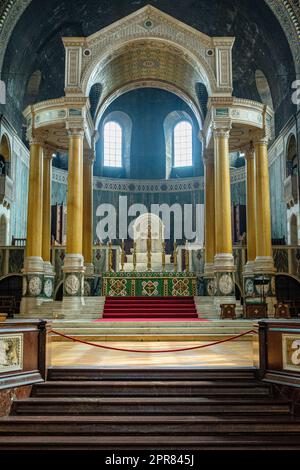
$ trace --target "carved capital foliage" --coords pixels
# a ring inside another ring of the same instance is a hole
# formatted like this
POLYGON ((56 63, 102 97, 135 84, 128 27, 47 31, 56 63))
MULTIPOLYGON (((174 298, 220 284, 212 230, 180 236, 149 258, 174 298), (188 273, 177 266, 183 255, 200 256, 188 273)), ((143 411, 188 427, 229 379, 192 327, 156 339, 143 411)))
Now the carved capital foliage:
POLYGON ((226 126, 228 127, 213 127, 213 135, 215 139, 222 138, 230 139, 230 134, 231 126, 226 126))
POLYGON ((67 123, 67 131, 69 138, 70 138, 76 137, 84 139, 84 129, 82 125, 82 127, 78 124, 71 124, 67 123))
POLYGON ((55 151, 52 147, 44 146, 43 149, 43 153, 44 159, 49 160, 53 161, 52 160, 54 156, 55 151))
POLYGON ((245 158, 246 160, 250 160, 254 159, 255 155, 255 148, 253 143, 251 142, 250 144, 245 147, 241 149, 244 153, 245 154, 245 158))

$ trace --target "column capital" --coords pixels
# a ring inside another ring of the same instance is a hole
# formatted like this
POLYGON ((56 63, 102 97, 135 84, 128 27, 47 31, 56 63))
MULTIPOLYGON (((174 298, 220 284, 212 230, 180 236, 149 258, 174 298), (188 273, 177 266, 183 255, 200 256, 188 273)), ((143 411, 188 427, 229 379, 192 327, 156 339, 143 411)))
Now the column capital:
POLYGON ((77 125, 70 125, 68 122, 67 124, 67 131, 69 138, 72 137, 76 137, 83 138, 84 136, 84 131, 83 126, 82 128, 79 124, 77 125))
POLYGON ((44 143, 41 137, 37 136, 31 136, 29 140, 29 144, 30 146, 33 145, 38 145, 43 146, 44 143))
POLYGON ((53 161, 55 151, 51 148, 47 147, 43 147, 43 153, 44 159, 53 161))
POLYGON ((251 142, 243 148, 241 149, 245 154, 245 160, 253 160, 255 156, 255 148, 253 144, 253 142, 251 142))
POLYGON ((215 123, 214 122, 212 131, 214 138, 225 138, 229 139, 230 135, 231 127, 231 125, 227 124, 223 126, 218 125, 218 124, 215 123))
POLYGON ((269 141, 269 137, 267 136, 257 136, 257 137, 253 139, 253 144, 256 145, 268 145, 269 141))

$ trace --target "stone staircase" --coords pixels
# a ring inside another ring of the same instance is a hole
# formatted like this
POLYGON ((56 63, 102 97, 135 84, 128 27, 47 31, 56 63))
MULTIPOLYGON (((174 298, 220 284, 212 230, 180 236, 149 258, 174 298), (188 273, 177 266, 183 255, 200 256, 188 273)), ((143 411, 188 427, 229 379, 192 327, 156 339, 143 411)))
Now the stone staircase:
POLYGON ((14 401, 11 416, 0 419, 0 450, 116 450, 120 453, 124 450, 208 450, 282 449, 289 450, 300 449, 300 418, 293 417, 293 408, 290 402, 274 395, 272 387, 257 380, 254 369, 178 369, 174 368, 140 369, 74 369, 55 368, 49 370, 48 382, 33 386, 31 398, 14 401))
MULTIPOLYGON (((253 320, 233 320, 190 321, 186 320, 182 321, 128 321, 124 320, 120 321, 116 320, 111 321, 69 320, 55 320, 53 323, 53 329, 59 332, 73 337, 91 341, 180 341, 210 341, 219 340, 234 336, 253 329, 253 320)), ((252 341, 253 335, 247 335, 239 340, 252 341)), ((51 341, 62 341, 59 336, 52 335, 51 341)))
POLYGON ((105 297, 84 297, 84 304, 81 308, 81 311, 75 313, 68 310, 64 313, 63 307, 63 303, 60 301, 42 301, 40 304, 25 315, 20 314, 18 317, 21 318, 38 318, 51 319, 67 317, 76 318, 97 319, 101 317, 103 312, 105 301, 105 297))

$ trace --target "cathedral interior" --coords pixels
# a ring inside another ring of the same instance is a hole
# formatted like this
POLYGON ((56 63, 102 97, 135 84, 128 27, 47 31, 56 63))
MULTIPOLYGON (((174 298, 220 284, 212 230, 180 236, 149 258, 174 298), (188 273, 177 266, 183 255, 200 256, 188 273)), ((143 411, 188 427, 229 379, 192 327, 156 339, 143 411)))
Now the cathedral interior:
POLYGON ((109 0, 0 0, 0 450, 157 450, 161 449, 190 450, 300 450, 300 4, 298 0, 109 0))

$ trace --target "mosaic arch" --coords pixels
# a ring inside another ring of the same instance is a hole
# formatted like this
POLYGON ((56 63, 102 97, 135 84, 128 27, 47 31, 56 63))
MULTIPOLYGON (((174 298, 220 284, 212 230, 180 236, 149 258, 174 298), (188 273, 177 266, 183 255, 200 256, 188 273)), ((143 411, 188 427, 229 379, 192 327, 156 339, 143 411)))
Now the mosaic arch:
POLYGON ((94 83, 100 83, 102 87, 102 94, 96 115, 96 122, 98 122, 103 111, 115 99, 123 93, 139 87, 158 87, 177 94, 186 101, 200 121, 203 120, 196 92, 198 82, 203 83, 210 95, 232 96, 232 49, 235 39, 231 37, 210 37, 151 6, 146 6, 88 37, 64 37, 63 41, 66 51, 66 67, 65 86, 66 96, 81 93, 87 96, 94 83))
MULTIPOLYGON (((264 0, 272 11, 279 22, 287 38, 293 55, 296 72, 300 75, 300 44, 299 40, 300 36, 300 6, 296 4, 294 0, 264 0)), ((2 70, 2 66, 7 45, 11 35, 19 19, 28 6, 31 2, 31 0, 3 0, 0 9, 0 71, 2 70)))

